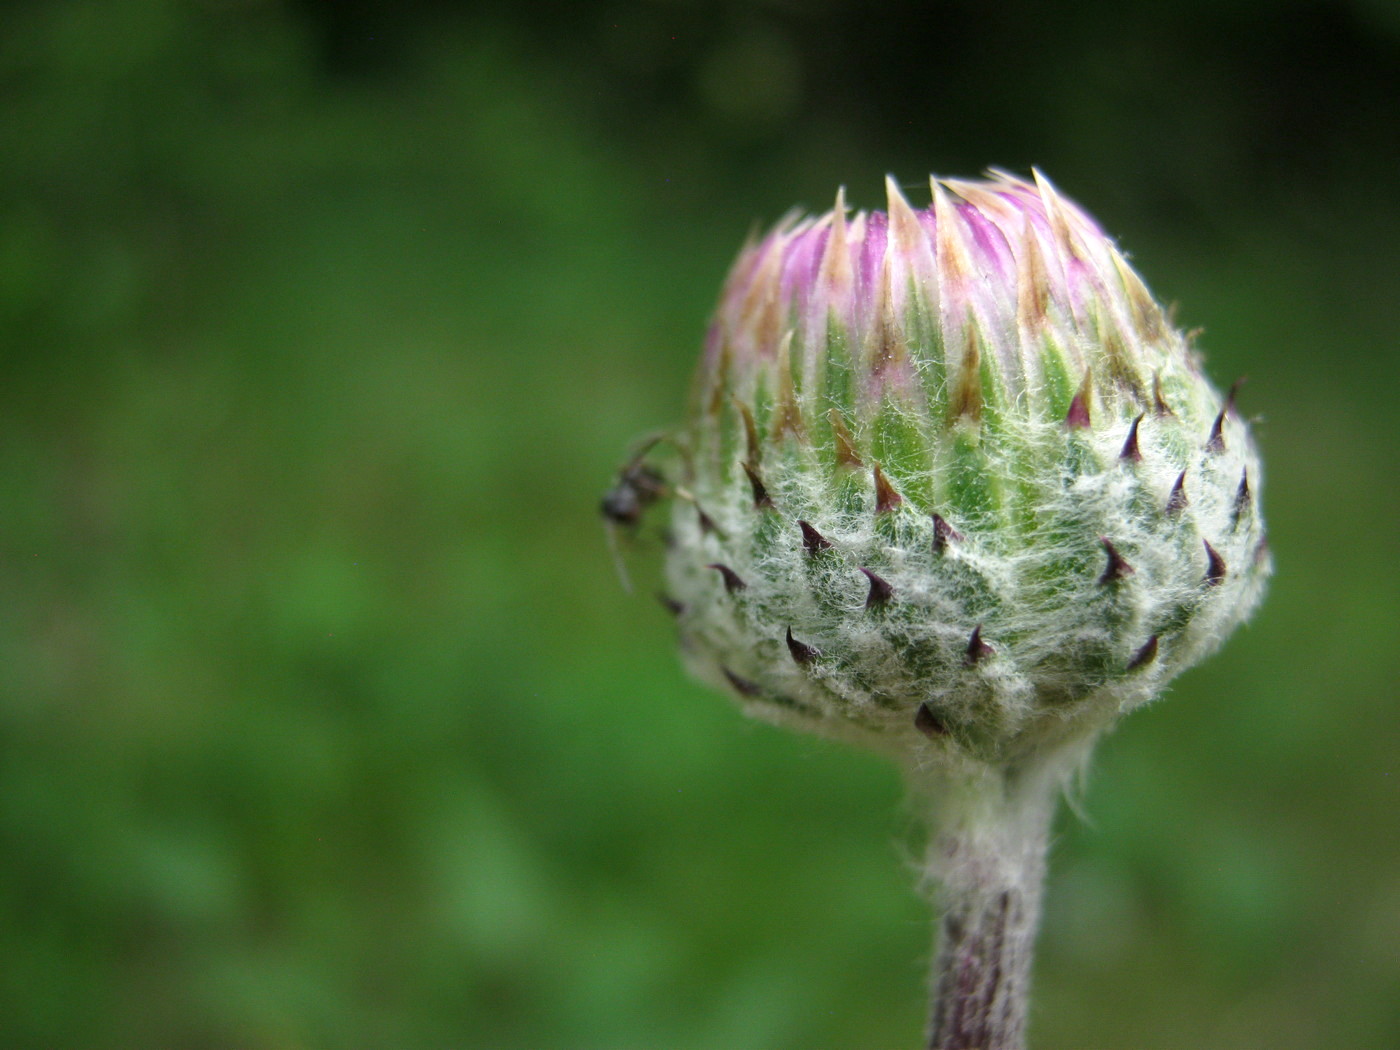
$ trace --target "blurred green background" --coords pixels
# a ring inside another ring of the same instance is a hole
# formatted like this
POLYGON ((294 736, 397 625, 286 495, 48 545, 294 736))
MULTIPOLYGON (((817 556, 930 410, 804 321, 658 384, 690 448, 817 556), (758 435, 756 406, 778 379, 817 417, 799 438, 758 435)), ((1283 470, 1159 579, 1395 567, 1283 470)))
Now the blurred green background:
POLYGON ((666 618, 646 592, 620 592, 595 506, 633 437, 677 420, 692 359, 725 267, 750 226, 798 204, 823 209, 843 182, 855 206, 880 206, 886 170, 918 192, 926 175, 1038 164, 1117 235, 1184 326, 1199 326, 1218 383, 1241 375, 1270 470, 1264 495, 1279 572, 1262 613, 1218 656, 1104 742, 1078 816, 1060 815, 1037 972, 1031 1039, 1037 1048, 1388 1048, 1400 1045, 1400 681, 1396 395, 1400 355, 1400 6, 1389 0, 1073 5, 786 0, 545 5, 215 0, 7 4, 0 38, 0 1043, 45 1048, 883 1048, 918 1044, 930 932, 908 863, 917 835, 896 774, 875 758, 751 723, 679 671, 666 618))

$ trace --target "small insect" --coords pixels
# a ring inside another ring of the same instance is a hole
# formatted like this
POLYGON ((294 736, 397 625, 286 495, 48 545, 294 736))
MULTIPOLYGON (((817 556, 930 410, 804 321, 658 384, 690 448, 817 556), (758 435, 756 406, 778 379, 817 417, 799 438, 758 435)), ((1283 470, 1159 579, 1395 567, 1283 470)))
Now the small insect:
POLYGON ((636 528, 645 512, 653 503, 669 494, 664 477, 654 468, 644 462, 644 458, 660 439, 652 437, 621 469, 614 485, 604 495, 600 504, 600 512, 612 525, 636 528))
POLYGON ((631 585, 618 545, 618 529, 624 529, 634 535, 647 509, 660 500, 672 494, 663 475, 656 469, 645 462, 645 458, 665 435, 656 435, 647 439, 620 470, 614 484, 603 496, 600 503, 600 510, 605 520, 617 570, 624 589, 631 592, 631 585))

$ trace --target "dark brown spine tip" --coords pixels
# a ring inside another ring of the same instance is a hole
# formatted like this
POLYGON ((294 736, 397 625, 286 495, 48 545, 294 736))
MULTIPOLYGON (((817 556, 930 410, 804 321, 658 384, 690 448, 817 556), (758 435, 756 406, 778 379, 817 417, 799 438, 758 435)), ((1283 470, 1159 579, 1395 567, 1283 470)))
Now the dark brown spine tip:
POLYGON ((1068 409, 1065 422, 1068 429, 1088 429, 1091 425, 1091 403, 1093 391, 1092 372, 1087 369, 1078 390, 1074 396, 1068 409))
POLYGON ((1138 431, 1143 415, 1139 414, 1132 422, 1126 439, 1119 456, 1120 460, 1131 462, 1139 462, 1143 459, 1139 446, 1138 431))
POLYGON ((820 654, 819 650, 803 643, 794 638, 790 627, 787 627, 786 644, 794 662, 800 665, 807 665, 817 658, 820 654))
POLYGON ((1107 555, 1107 565, 1098 581, 1101 586, 1110 584, 1135 573, 1135 569, 1117 550, 1110 540, 1105 537, 1100 537, 1100 541, 1107 555))
POLYGON ((1225 562, 1221 555, 1213 547, 1208 541, 1203 540, 1208 562, 1205 580, 1208 586, 1216 586, 1224 581, 1227 570, 1225 562))
POLYGON ((934 528, 933 549, 935 553, 943 553, 951 542, 962 542, 965 537, 955 529, 939 514, 933 512, 932 517, 934 528))
POLYGON ((1173 486, 1165 506, 1165 513, 1170 517, 1176 517, 1188 504, 1185 488, 1186 471, 1182 471, 1173 486))
POLYGON ((718 571, 722 577, 726 591, 731 594, 744 590, 747 586, 746 582, 728 566, 718 563, 710 563, 706 567, 718 571))
POLYGON ((754 508, 765 509, 773 507, 772 501, 764 484, 757 470, 747 462, 742 464, 751 486, 754 508))
POLYGON ((763 691, 757 683, 736 674, 726 667, 721 666, 722 672, 736 692, 745 697, 754 697, 761 696, 763 691))
POLYGON ((718 527, 711 517, 697 505, 696 506, 699 526, 703 535, 707 535, 719 533, 718 527))
POLYGON ((1242 473, 1241 479, 1236 492, 1233 513, 1236 524, 1249 510, 1252 503, 1252 493, 1250 488, 1246 469, 1242 473))
POLYGON ((1065 422, 1068 429, 1088 429, 1091 425, 1088 397, 1082 390, 1073 397, 1067 413, 1065 422))
POLYGON ((798 524, 802 532, 803 543, 808 555, 814 557, 824 551, 831 549, 833 544, 828 540, 815 528, 804 520, 798 520, 798 524))
POLYGON ((1227 404, 1215 418, 1205 446, 1206 451, 1212 453, 1222 453, 1226 449, 1223 433, 1223 426, 1229 406, 1227 404))
POLYGON ((1241 376, 1232 383, 1227 394, 1222 412, 1232 415, 1237 415, 1236 404, 1236 399, 1239 389, 1246 384, 1248 380, 1248 376, 1241 376))
POLYGON ((851 468, 858 468, 862 466, 862 461, 855 449, 854 440, 838 410, 834 408, 829 411, 828 417, 832 426, 837 461, 841 466, 851 468))
POLYGON ((1158 636, 1154 634, 1136 651, 1128 663, 1126 669, 1130 671, 1136 670, 1154 661, 1158 654, 1159 643, 1158 636))
POLYGON ((867 568, 860 566, 860 571, 869 579, 869 590, 865 604, 867 609, 882 605, 889 601, 893 593, 893 588, 886 580, 867 568))
POLYGON ((761 448, 753 415, 748 406, 736 399, 735 404, 740 413, 745 434, 748 462, 756 465, 761 462, 761 448))
POLYGON ((901 496, 894 488, 877 462, 873 469, 876 500, 875 513, 882 514, 893 510, 903 501, 901 496))
POLYGON ((948 730, 941 720, 934 714, 927 702, 922 702, 916 710, 914 718, 914 725, 916 729, 930 739, 938 739, 947 735, 948 730))
POLYGON ((1164 397, 1160 373, 1156 373, 1154 377, 1153 388, 1153 397, 1154 411, 1157 416, 1166 417, 1175 415, 1164 397))
POLYGON ((685 605, 663 592, 657 594, 657 599, 664 608, 674 616, 679 617, 685 612, 685 605))
POLYGON ((965 651, 966 661, 969 665, 975 665, 995 653, 995 649, 981 638, 981 624, 974 628, 965 651))

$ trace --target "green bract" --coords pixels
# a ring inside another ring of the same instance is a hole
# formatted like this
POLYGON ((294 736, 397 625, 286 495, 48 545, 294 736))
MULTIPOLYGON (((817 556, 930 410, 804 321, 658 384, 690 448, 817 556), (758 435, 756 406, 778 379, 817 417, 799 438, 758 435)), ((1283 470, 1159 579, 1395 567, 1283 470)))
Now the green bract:
POLYGON ((704 351, 683 436, 667 570, 687 660, 700 676, 734 692, 757 715, 901 751, 1007 761, 1040 744, 1093 733, 1219 645, 1258 601, 1269 567, 1259 503, 1260 465, 1246 425, 1207 380, 1185 337, 1171 326, 1132 268, 1092 220, 1037 174, 1033 183, 996 172, 986 181, 932 180, 932 206, 916 211, 890 181, 887 212, 847 213, 841 196, 826 215, 785 221, 743 250, 727 281, 704 351))

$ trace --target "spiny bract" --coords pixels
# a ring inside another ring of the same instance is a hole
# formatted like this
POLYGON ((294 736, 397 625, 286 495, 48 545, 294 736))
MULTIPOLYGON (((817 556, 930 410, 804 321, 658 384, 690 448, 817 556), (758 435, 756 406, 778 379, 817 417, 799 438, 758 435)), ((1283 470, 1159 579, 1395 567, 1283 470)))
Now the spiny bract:
POLYGON ((787 219, 743 250, 726 282, 696 378, 688 423, 680 435, 667 573, 686 658, 698 675, 736 694, 753 714, 899 750, 1007 761, 1043 743, 1094 733, 1216 647, 1256 604, 1270 568, 1259 504, 1260 465, 1246 425, 1207 380, 1185 337, 1173 328, 1132 268, 1096 224, 1037 173, 1032 183, 995 171, 985 181, 931 180, 932 205, 916 211, 890 180, 887 211, 847 213, 842 194, 824 216, 787 219))

